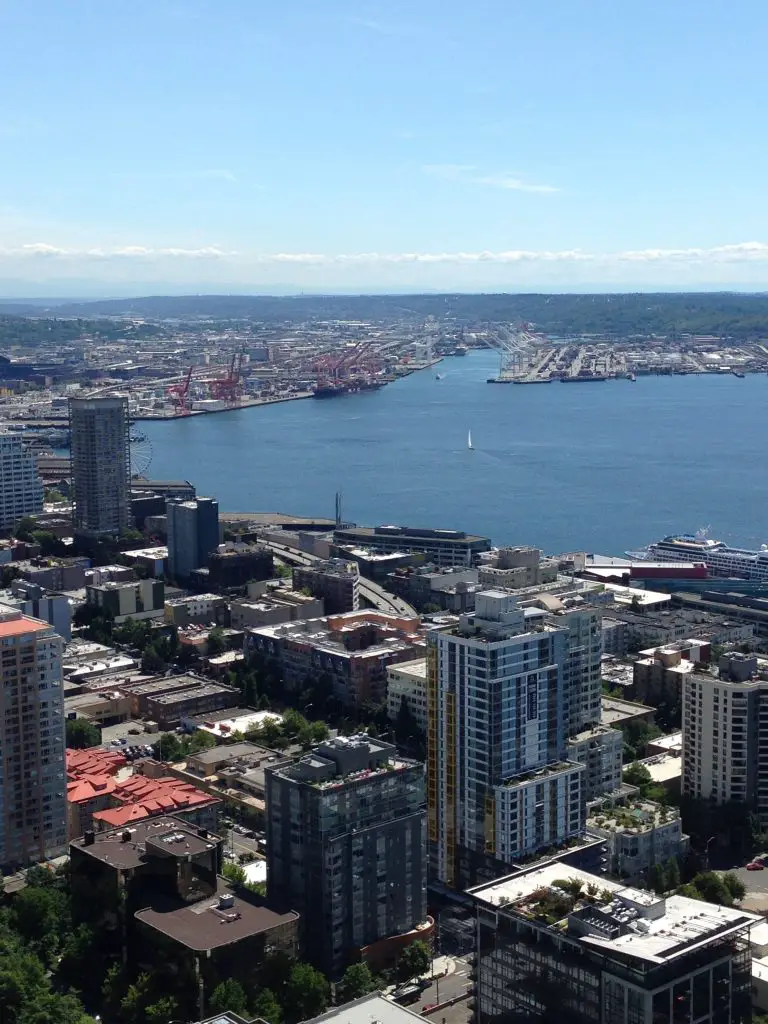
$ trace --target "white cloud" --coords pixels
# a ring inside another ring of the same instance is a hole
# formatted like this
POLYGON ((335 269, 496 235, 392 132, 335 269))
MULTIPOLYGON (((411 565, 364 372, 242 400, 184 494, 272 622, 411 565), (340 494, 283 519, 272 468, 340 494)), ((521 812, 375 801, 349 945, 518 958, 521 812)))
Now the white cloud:
POLYGON ((498 172, 494 173, 484 172, 474 165, 448 164, 432 164, 422 167, 423 172, 434 177, 465 184, 472 184, 508 190, 535 193, 555 193, 561 191, 557 187, 545 184, 529 183, 519 176, 510 172, 498 172))
POLYGON ((200 247, 125 245, 119 246, 69 247, 39 241, 12 246, 0 246, 0 260, 8 259, 18 263, 38 260, 69 264, 93 261, 122 263, 198 261, 219 262, 241 267, 274 265, 335 266, 449 265, 460 266, 489 264, 512 265, 591 264, 596 267, 619 266, 627 264, 665 265, 694 267, 768 263, 768 243, 752 241, 707 247, 675 248, 654 248, 608 252, 590 252, 579 249, 549 250, 516 249, 465 251, 352 252, 348 253, 286 252, 265 253, 229 250, 215 244, 200 247))

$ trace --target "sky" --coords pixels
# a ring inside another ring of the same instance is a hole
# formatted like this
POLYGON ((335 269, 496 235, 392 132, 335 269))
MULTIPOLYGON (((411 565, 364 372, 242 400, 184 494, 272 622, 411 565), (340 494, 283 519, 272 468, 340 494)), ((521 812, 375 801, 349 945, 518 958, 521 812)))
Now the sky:
POLYGON ((611 290, 733 288, 768 291, 768 60, 768 3, 751 0, 385 0, 0 0, 0 296, 226 291, 611 290))

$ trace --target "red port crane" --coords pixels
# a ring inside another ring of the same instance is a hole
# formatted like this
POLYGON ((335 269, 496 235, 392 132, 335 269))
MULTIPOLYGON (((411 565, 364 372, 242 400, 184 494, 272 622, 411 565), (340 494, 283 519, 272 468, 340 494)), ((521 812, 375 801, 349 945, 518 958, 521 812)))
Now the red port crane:
POLYGON ((176 411, 177 415, 188 415, 190 411, 188 401, 191 380, 194 367, 191 365, 185 379, 180 383, 174 384, 167 388, 166 392, 167 396, 171 399, 176 411))
POLYGON ((216 399, 222 399, 233 405, 242 395, 242 384, 241 380, 244 354, 242 350, 232 356, 226 377, 210 381, 209 387, 212 397, 216 399))

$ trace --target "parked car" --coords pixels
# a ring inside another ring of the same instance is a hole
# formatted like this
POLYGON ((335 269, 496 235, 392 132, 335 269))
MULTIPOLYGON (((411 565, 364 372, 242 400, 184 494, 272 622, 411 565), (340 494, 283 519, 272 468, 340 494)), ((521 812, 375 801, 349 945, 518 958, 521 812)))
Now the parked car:
POLYGON ((754 861, 746 864, 746 870, 751 871, 761 871, 765 869, 764 863, 754 861))

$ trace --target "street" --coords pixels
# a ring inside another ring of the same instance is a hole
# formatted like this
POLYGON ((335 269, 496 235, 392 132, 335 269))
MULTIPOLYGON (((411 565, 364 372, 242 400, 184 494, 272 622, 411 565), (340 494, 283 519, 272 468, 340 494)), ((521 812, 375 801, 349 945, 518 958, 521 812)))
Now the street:
MULTIPOLYGON (((424 1006, 442 1003, 466 994, 470 983, 470 965, 465 957, 457 957, 440 956, 435 958, 434 965, 435 972, 447 969, 448 973, 442 977, 437 977, 433 983, 424 988, 419 998, 418 1004, 414 1003, 412 1008, 417 1011, 424 1006)), ((446 1024, 466 1024, 470 1013, 467 1000, 463 999, 451 1007, 446 1008, 431 1015, 432 1020, 441 1021, 443 1017, 447 1018, 446 1024)))

